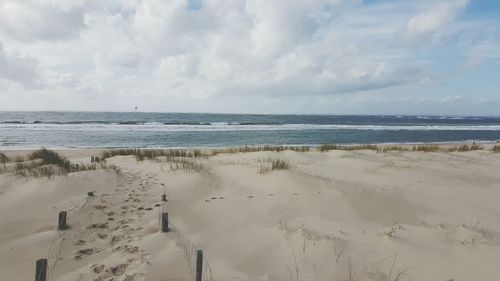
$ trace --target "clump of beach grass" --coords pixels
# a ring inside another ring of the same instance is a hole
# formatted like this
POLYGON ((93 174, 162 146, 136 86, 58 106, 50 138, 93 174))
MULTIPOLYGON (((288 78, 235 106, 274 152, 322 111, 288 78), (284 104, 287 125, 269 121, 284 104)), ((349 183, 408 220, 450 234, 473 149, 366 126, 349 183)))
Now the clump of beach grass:
POLYGON ((2 165, 0 168, 1 169, 0 172, 2 172, 6 170, 6 164, 11 161, 9 157, 7 157, 4 153, 0 152, 0 162, 2 165))
POLYGON ((185 172, 193 171, 200 172, 205 171, 205 169, 204 165, 200 162, 199 162, 184 158, 167 158, 167 162, 171 163, 170 164, 170 169, 173 171, 182 170, 185 172))
POLYGON ((5 153, 0 152, 0 163, 5 164, 9 162, 10 162, 10 158, 4 154, 5 153))
POLYGON ((55 165, 62 169, 69 170, 71 165, 69 160, 68 160, 63 156, 59 155, 57 152, 43 148, 41 149, 33 152, 27 157, 31 160, 34 161, 38 160, 41 161, 41 165, 55 165))
POLYGON ((378 262, 370 269, 366 268, 364 260, 363 259, 362 272, 359 274, 354 274, 353 268, 350 257, 347 262, 348 271, 347 272, 347 281, 356 281, 360 280, 359 276, 360 277, 366 277, 361 280, 366 280, 366 278, 377 280, 395 281, 399 281, 408 280, 408 274, 409 268, 404 269, 396 267, 398 256, 399 255, 395 254, 392 263, 391 267, 386 270, 381 270, 380 267, 385 261, 384 259, 378 262))
POLYGON ((492 147, 492 151, 496 153, 499 153, 500 151, 500 145, 495 145, 492 147))
POLYGON ((270 158, 262 160, 259 162, 265 162, 261 164, 259 169, 259 173, 262 174, 273 171, 274 170, 288 170, 291 168, 291 164, 288 162, 284 160, 280 159, 275 159, 270 158))

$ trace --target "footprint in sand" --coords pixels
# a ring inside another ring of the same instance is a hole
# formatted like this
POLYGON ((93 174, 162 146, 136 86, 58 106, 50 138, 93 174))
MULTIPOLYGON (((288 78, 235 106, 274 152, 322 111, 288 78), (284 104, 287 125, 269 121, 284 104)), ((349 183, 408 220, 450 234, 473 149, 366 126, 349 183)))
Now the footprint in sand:
POLYGON ((114 250, 117 251, 121 251, 126 252, 130 254, 138 253, 139 252, 139 248, 136 246, 124 245, 126 246, 120 246, 115 248, 114 250))
POLYGON ((254 198, 256 196, 250 195, 248 195, 247 198, 250 199, 254 198))
POLYGON ((125 237, 122 235, 116 235, 118 236, 113 236, 111 239, 111 244, 114 244, 122 240, 125 237))
POLYGON ((86 249, 82 249, 77 251, 74 258, 76 260, 81 259, 83 257, 91 255, 95 253, 98 253, 102 251, 101 249, 93 248, 88 248, 86 249))
POLYGON ((124 274, 126 269, 128 265, 126 264, 122 264, 111 268, 111 273, 115 276, 120 276, 124 274))
POLYGON ((87 242, 84 240, 79 240, 73 243, 73 244, 77 246, 80 246, 85 244, 87 242))
POLYGON ((106 223, 98 223, 92 224, 88 226, 87 225, 87 229, 107 229, 108 227, 108 222, 104 222, 106 223))
POLYGON ((271 193, 269 194, 267 195, 269 196, 273 196, 275 195, 271 193))
POLYGON ((95 264, 91 266, 92 269, 94 273, 98 274, 102 272, 105 268, 105 265, 99 265, 95 264))

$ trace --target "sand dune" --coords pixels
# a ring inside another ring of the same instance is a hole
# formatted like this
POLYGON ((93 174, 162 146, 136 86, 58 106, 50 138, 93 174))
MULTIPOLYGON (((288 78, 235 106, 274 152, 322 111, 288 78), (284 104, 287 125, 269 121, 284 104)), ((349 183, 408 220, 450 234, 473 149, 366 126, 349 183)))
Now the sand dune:
MULTIPOLYGON (((101 170, 82 172, 48 178, 17 177, 6 174, 0 175, 0 280, 34 280, 34 260, 44 257, 57 236, 57 215, 60 210, 67 210, 69 229, 64 231, 52 280, 193 280, 178 235, 202 249, 212 270, 213 280, 357 280, 361 281, 404 280, 500 280, 500 242, 500 155, 487 151, 456 153, 390 152, 357 151, 301 152, 285 151, 226 154, 193 160, 202 165, 201 170, 177 169, 168 162, 159 160, 138 161, 132 156, 116 156, 106 161, 121 168, 119 173, 101 170), (178 233, 161 233, 158 218, 161 209, 161 183, 165 183, 168 201, 165 210, 178 233), (262 170, 273 159, 285 160, 291 166, 282 170, 262 170), (95 197, 87 197, 87 191, 95 191, 95 197)), ((76 162, 88 161, 92 151, 70 152, 67 157, 76 162)))

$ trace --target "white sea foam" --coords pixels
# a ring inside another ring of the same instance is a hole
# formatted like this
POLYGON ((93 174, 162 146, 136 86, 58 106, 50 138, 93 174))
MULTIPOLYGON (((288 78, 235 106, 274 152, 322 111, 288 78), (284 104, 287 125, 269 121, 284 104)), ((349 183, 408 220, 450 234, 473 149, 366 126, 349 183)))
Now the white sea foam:
POLYGON ((0 124, 0 129, 7 129, 36 130, 67 131, 140 131, 163 132, 194 132, 198 131, 202 132, 217 131, 291 131, 295 130, 299 131, 306 130, 364 130, 387 131, 409 130, 420 131, 500 131, 500 125, 410 125, 406 126, 400 125, 395 126, 381 125, 355 125, 313 124, 283 124, 261 125, 232 125, 225 123, 217 123, 210 125, 182 125, 178 124, 172 125, 166 125, 159 123, 151 123, 139 125, 137 124, 93 124, 88 123, 86 124, 0 124))

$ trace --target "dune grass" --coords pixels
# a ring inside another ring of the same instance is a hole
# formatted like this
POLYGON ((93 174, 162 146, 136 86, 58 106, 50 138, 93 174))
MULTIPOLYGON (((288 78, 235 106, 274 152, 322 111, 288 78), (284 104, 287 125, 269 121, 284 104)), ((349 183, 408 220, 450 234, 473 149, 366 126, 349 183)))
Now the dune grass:
POLYGON ((1 164, 5 164, 11 161, 9 157, 7 157, 4 153, 0 152, 0 162, 1 164))
POLYGON ((319 146, 284 146, 276 145, 254 146, 249 146, 222 148, 208 150, 190 149, 141 149, 137 148, 115 149, 103 151, 101 155, 102 160, 116 156, 128 156, 132 155, 136 157, 137 161, 141 161, 145 159, 149 159, 154 160, 163 157, 206 158, 210 156, 216 156, 220 154, 248 153, 257 152, 280 152, 285 151, 306 152, 314 150, 324 152, 333 150, 350 151, 369 150, 379 152, 379 153, 404 151, 427 152, 463 152, 477 150, 483 150, 482 146, 474 144, 470 145, 466 144, 460 145, 436 145, 432 144, 416 145, 412 146, 408 145, 375 145, 371 144, 351 145, 323 144, 319 146))
POLYGON ((60 155, 56 152, 51 150, 47 150, 46 148, 42 148, 42 149, 35 151, 28 155, 28 158, 33 161, 39 160, 41 165, 55 165, 60 168, 65 170, 69 170, 71 169, 71 165, 70 161, 65 158, 66 157, 60 155))
POLYGON ((121 149, 109 150, 102 152, 101 156, 103 160, 109 158, 116 156, 127 156, 131 155, 135 156, 138 161, 141 161, 145 159, 156 159, 160 157, 182 157, 197 158, 207 156, 209 156, 196 149, 192 150, 174 149, 161 150, 151 149, 143 149, 135 148, 133 149, 121 149))
POLYGON ((464 144, 465 145, 453 146, 429 145, 423 145, 413 146, 412 151, 429 152, 464 152, 478 150, 482 150, 483 148, 482 146, 474 144, 470 145, 464 144))
POLYGON ((112 170, 119 173, 119 168, 113 165, 109 165, 105 163, 79 164, 72 163, 65 157, 54 151, 43 148, 31 153, 25 157, 16 157, 14 162, 7 166, 7 163, 13 162, 10 159, 4 163, 2 172, 9 172, 14 175, 24 177, 46 177, 50 178, 57 175, 61 176, 71 173, 92 170, 103 169, 112 170))
POLYGON ((173 171, 182 170, 186 172, 191 171, 195 171, 199 172, 204 171, 206 170, 204 165, 201 162, 192 160, 192 159, 180 157, 166 157, 165 159, 169 164, 170 162, 170 169, 173 171))
POLYGON ((269 158, 261 160, 261 162, 267 162, 260 165, 259 172, 260 174, 264 174, 270 172, 274 170, 288 170, 292 167, 290 163, 286 161, 281 159, 276 159, 269 158))
POLYGON ((248 146, 228 148, 212 149, 209 155, 215 156, 219 154, 245 153, 266 151, 277 152, 286 151, 286 150, 298 152, 305 152, 310 151, 310 146, 280 146, 266 145, 264 146, 248 146))
POLYGON ((498 145, 493 146, 492 151, 496 153, 500 153, 500 145, 496 144, 498 145))
POLYGON ((322 152, 325 152, 333 150, 351 151, 364 150, 370 150, 383 153, 387 152, 396 151, 403 151, 426 152, 464 152, 485 149, 481 146, 476 144, 468 145, 469 144, 460 145, 437 145, 429 144, 425 145, 403 146, 395 145, 391 146, 363 145, 342 145, 328 144, 324 144, 320 146, 319 145, 318 150, 322 152))
POLYGON ((345 145, 327 144, 323 144, 318 147, 318 151, 324 152, 334 150, 352 151, 357 150, 373 150, 378 151, 379 148, 375 145, 366 144, 364 145, 345 145))

